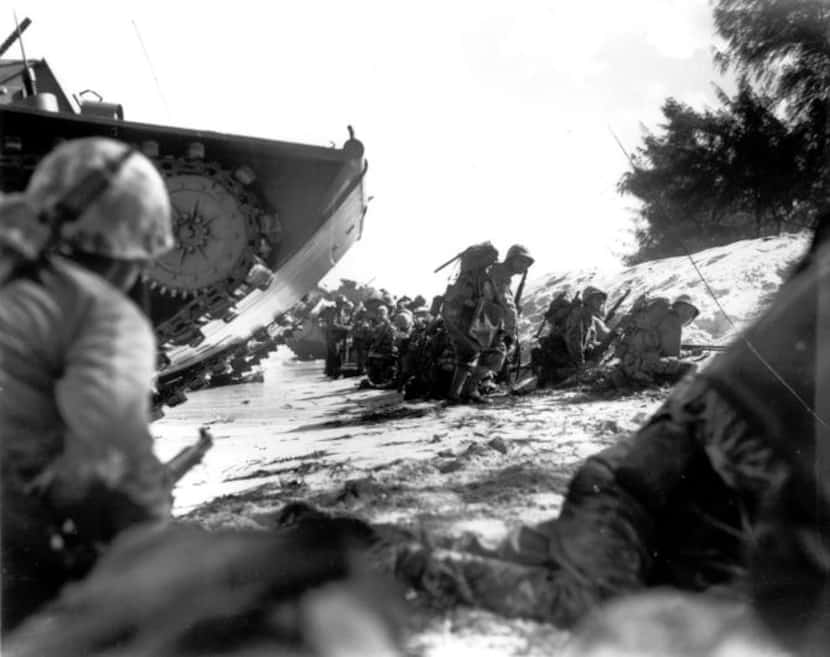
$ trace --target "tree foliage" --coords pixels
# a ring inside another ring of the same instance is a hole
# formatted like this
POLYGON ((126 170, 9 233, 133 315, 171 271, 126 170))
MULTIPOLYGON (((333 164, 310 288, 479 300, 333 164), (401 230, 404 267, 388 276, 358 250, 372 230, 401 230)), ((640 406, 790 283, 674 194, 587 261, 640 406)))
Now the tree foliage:
POLYGON ((830 2, 826 0, 717 0, 714 8, 715 26, 724 44, 714 58, 724 71, 733 70, 739 77, 738 91, 733 98, 719 90, 719 108, 699 112, 675 99, 667 98, 662 108, 664 120, 657 133, 647 133, 630 170, 620 179, 619 190, 641 200, 641 226, 636 235, 640 248, 630 261, 680 253, 686 248, 699 248, 807 224, 830 203, 830 110, 830 2))

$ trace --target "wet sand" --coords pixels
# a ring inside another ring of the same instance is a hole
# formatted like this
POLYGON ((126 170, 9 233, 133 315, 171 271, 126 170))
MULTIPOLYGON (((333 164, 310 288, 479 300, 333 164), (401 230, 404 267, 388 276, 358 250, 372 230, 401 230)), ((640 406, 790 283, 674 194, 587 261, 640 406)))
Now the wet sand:
MULTIPOLYGON (((335 512, 354 514, 374 523, 392 523, 411 532, 426 533, 438 541, 451 541, 472 533, 486 544, 496 542, 518 524, 545 520, 557 514, 570 476, 584 457, 616 441, 641 424, 657 407, 666 393, 658 391, 615 399, 603 399, 572 391, 541 392, 521 397, 501 397, 488 407, 450 407, 437 403, 402 403, 396 392, 357 389, 358 379, 330 381, 322 375, 322 362, 298 362, 288 350, 281 350, 264 363, 265 382, 193 392, 188 402, 171 410, 153 425, 159 457, 166 459, 195 438, 199 425, 208 424, 215 435, 215 446, 177 488, 175 512, 209 527, 265 527, 284 503, 301 500, 335 512)), ((505 618, 469 608, 433 609, 413 598, 412 633, 407 652, 413 655, 554 655, 569 635, 543 623, 505 618)))

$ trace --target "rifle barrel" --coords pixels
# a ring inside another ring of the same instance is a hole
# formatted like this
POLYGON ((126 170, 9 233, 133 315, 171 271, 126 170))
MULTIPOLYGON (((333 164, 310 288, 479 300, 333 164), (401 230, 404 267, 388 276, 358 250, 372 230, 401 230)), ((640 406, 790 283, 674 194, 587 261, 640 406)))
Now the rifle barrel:
POLYGON ((199 430, 200 436, 196 443, 184 448, 171 459, 164 464, 169 476, 174 483, 179 480, 194 467, 201 462, 205 454, 213 446, 213 437, 207 429, 203 427, 199 430))
POLYGON ((461 257, 464 251, 462 251, 445 262, 437 268, 435 269, 433 273, 437 273, 461 257))

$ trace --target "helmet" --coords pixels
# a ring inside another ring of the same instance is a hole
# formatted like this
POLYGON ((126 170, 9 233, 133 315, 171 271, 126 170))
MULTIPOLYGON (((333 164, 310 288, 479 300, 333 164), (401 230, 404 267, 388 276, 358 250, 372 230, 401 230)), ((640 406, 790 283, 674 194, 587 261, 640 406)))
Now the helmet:
POLYGON ((348 299, 342 294, 338 294, 335 298, 335 303, 338 305, 345 305, 348 301, 348 299))
POLYGON ((54 209, 91 174, 111 170, 108 187, 99 195, 91 199, 75 219, 59 226, 58 244, 66 248, 124 260, 149 260, 161 255, 173 246, 170 201, 163 179, 149 159, 134 151, 115 166, 128 148, 125 144, 109 139, 94 137, 64 142, 47 155, 35 169, 26 191, 27 198, 38 213, 54 209))
POLYGON ((531 256, 528 249, 524 246, 519 244, 515 244, 508 249, 505 260, 509 260, 517 258, 520 258, 528 262, 528 267, 534 263, 534 259, 531 256))
POLYGON ((364 301, 365 308, 372 310, 376 310, 379 306, 383 305, 383 300, 379 293, 375 291, 364 301))
POLYGON ((384 319, 387 319, 389 315, 389 310, 387 306, 385 305, 380 305, 376 310, 377 314, 384 319))
POLYGON ((414 309, 426 306, 426 298, 419 294, 409 303, 408 307, 414 310, 414 309))
POLYGON ((672 306, 679 304, 684 304, 690 307, 694 310, 695 316, 699 315, 700 311, 699 309, 688 294, 681 294, 673 301, 672 306))
POLYGON ((396 327, 402 330, 408 330, 412 328, 414 321, 414 317, 411 311, 407 310, 402 310, 397 313, 393 319, 393 321, 396 327))
POLYGON ((592 297, 597 296, 601 296, 605 299, 607 299, 607 293, 591 285, 585 287, 582 293, 582 299, 585 303, 592 297))

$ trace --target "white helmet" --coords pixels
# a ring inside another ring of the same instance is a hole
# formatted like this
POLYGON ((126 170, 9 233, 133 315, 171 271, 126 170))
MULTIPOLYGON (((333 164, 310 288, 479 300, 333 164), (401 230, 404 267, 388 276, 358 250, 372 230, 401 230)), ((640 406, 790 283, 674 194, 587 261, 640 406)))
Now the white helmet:
POLYGON ((169 197, 163 180, 151 161, 138 152, 129 151, 125 144, 109 139, 94 137, 63 142, 38 164, 26 190, 27 199, 41 216, 46 216, 65 205, 73 193, 77 194, 86 182, 97 174, 110 183, 99 195, 92 193, 81 207, 68 209, 77 211, 58 227, 57 245, 62 248, 101 255, 116 259, 144 261, 153 259, 170 249, 174 243, 171 225, 171 213, 169 197))

